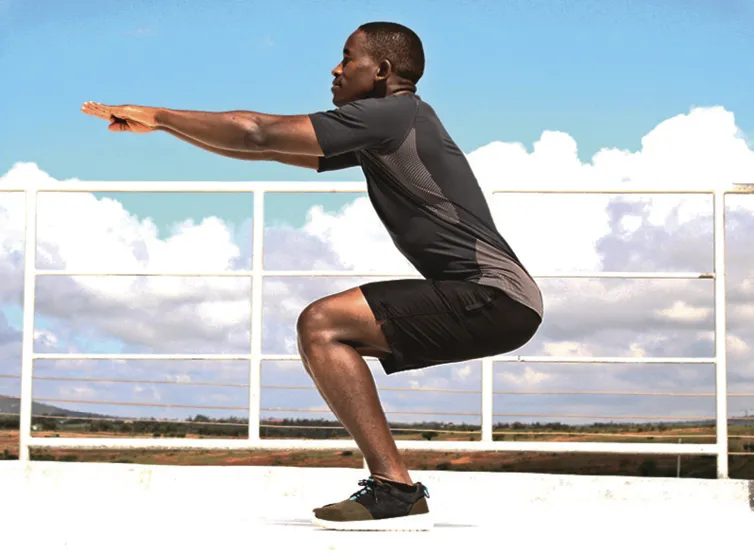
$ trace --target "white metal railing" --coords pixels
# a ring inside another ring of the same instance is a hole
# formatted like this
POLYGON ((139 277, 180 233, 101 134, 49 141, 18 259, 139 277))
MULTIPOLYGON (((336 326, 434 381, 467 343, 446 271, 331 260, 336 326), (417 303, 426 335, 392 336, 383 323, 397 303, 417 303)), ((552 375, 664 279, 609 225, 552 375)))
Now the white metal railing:
MULTIPOLYGON (((0 186, 0 192, 26 192, 24 301, 20 413, 20 461, 30 460, 30 448, 184 449, 357 449, 352 440, 260 439, 260 373, 262 360, 299 360, 298 355, 263 354, 261 348, 262 314, 262 282, 264 277, 405 277, 399 274, 351 271, 269 271, 263 269, 264 193, 365 193, 363 182, 324 183, 168 182, 103 182, 85 181, 16 187, 0 186), (249 362, 249 413, 248 440, 103 438, 35 438, 31 436, 33 362, 41 359, 196 360, 237 360, 249 362), (97 192, 254 193, 252 270, 215 272, 104 271, 79 269, 69 270, 42 270, 36 268, 37 238, 37 200, 39 192, 97 192), (185 277, 251 277, 251 329, 249 354, 54 354, 33 352, 36 276, 162 276, 185 277)), ((630 187, 614 186, 593 190, 551 187, 531 189, 497 188, 492 193, 584 194, 712 194, 714 206, 714 272, 587 272, 543 274, 535 278, 597 278, 712 279, 715 283, 715 356, 708 358, 678 357, 554 357, 505 355, 482 359, 481 414, 481 441, 397 441, 398 447, 404 450, 443 451, 528 451, 692 455, 717 455, 717 478, 728 478, 728 446, 725 269, 725 195, 731 193, 753 193, 753 184, 736 184, 723 187, 672 187, 660 190, 650 187, 630 187), (493 395, 493 362, 716 364, 716 442, 707 444, 493 441, 493 395)))

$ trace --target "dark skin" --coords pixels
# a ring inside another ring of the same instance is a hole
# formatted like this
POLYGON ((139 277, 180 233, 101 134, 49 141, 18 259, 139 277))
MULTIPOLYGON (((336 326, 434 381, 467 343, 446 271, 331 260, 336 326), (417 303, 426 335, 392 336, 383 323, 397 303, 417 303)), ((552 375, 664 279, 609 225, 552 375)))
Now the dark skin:
MULTIPOLYGON (((374 379, 363 356, 386 357, 390 350, 381 328, 364 298, 361 289, 357 287, 317 300, 304 309, 297 322, 298 344, 304 366, 327 404, 349 433, 365 457, 371 476, 412 485, 412 480, 397 448, 380 401, 374 379)), ((310 120, 306 115, 284 116, 241 111, 219 113, 175 110, 129 105, 111 106, 88 102, 81 108, 84 113, 110 121, 109 130, 119 132, 146 133, 161 130, 193 145, 219 155, 248 161, 272 161, 317 170, 319 157, 323 155, 310 120)), ((359 99, 400 94, 415 90, 415 85, 395 74, 389 60, 375 60, 368 54, 363 34, 356 30, 344 45, 343 59, 333 71, 333 104, 340 106, 359 99)))

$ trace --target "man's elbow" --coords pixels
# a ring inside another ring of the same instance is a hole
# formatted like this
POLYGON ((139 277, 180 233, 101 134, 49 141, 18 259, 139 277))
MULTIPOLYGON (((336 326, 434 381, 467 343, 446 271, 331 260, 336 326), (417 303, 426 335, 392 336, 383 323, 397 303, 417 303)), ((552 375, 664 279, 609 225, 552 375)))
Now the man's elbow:
POLYGON ((308 116, 281 116, 254 114, 248 117, 244 122, 245 130, 244 136, 245 150, 256 152, 279 152, 299 155, 322 156, 323 153, 318 141, 311 121, 308 116))
POLYGON ((252 152, 262 152, 267 150, 270 142, 269 133, 265 130, 265 126, 261 118, 257 115, 252 115, 244 124, 244 134, 243 136, 244 150, 252 152))

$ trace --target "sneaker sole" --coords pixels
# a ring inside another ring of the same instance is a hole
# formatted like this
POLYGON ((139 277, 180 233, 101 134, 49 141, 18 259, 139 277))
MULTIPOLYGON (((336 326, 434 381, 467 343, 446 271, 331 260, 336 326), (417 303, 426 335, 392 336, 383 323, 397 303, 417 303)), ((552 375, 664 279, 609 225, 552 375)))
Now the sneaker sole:
POLYGON ((408 516, 375 520, 345 521, 333 521, 320 519, 315 517, 312 521, 316 525, 326 529, 337 530, 360 531, 426 531, 430 530, 434 527, 434 523, 429 513, 408 516))

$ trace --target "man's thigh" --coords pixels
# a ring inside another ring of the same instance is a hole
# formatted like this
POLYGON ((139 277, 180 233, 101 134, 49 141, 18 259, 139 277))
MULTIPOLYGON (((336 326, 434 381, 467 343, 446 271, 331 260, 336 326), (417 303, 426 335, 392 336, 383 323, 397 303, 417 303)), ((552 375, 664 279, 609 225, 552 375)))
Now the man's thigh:
POLYGON ((391 356, 381 361, 386 373, 465 360, 470 355, 475 354, 473 345, 475 332, 464 321, 464 316, 470 309, 483 307, 493 300, 494 293, 486 292, 488 288, 470 283, 413 279, 391 281, 382 281, 366 284, 361 287, 362 292, 385 336, 391 356))
POLYGON ((514 301, 499 289, 465 281, 409 280, 373 282, 360 287, 377 321, 381 326, 388 344, 390 356, 382 360, 383 367, 388 374, 399 371, 464 361, 504 353, 517 348, 530 339, 538 327, 539 319, 531 310, 514 301))

